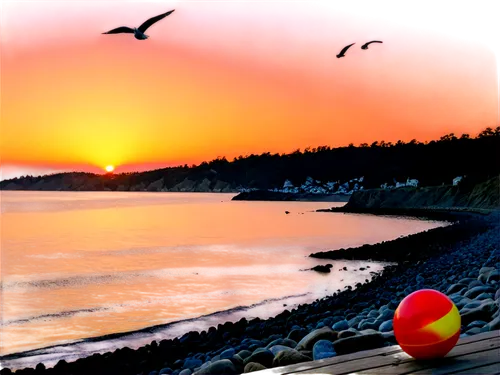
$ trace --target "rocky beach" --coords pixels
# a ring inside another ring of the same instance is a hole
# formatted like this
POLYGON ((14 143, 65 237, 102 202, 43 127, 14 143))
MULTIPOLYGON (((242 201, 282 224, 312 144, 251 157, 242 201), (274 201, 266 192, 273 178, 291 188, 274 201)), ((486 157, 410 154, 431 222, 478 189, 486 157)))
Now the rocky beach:
MULTIPOLYGON (((500 213, 494 210, 487 214, 465 212, 417 210, 414 215, 449 221, 450 225, 382 243, 310 255, 318 258, 372 260, 392 262, 382 273, 363 283, 307 305, 301 305, 291 311, 285 310, 273 318, 262 320, 258 318, 249 321, 244 318, 235 323, 227 322, 202 332, 192 331, 172 340, 155 341, 137 350, 125 348, 102 354, 97 354, 68 363, 62 359, 52 369, 40 364, 34 369, 20 369, 14 372, 7 368, 1 370, 0 374, 134 374, 150 375, 171 374, 176 375, 237 374, 326 358, 358 351, 397 344, 392 327, 393 314, 399 303, 406 295, 419 289, 428 288, 439 290, 449 296, 460 311, 462 319, 461 336, 500 329, 499 305, 500 301, 500 230, 500 213)), ((391 210, 393 215, 412 215, 411 210, 391 210)), ((332 269, 331 272, 355 272, 356 270, 332 269)))

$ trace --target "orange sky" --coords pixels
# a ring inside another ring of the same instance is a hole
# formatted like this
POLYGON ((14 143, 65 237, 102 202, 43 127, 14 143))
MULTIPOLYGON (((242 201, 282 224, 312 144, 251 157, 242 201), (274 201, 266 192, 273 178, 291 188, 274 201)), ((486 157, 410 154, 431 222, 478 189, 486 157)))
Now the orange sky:
POLYGON ((380 140, 431 140, 449 132, 475 134, 486 127, 499 125, 498 68, 500 30, 495 14, 496 0, 462 1, 367 1, 363 0, 343 1, 122 1, 118 0, 46 1, 0 0, 1 66, 1 109, 0 150, 2 177, 72 170, 101 171, 108 164, 117 166, 116 171, 142 170, 172 165, 197 163, 223 155, 229 158, 242 154, 269 152, 290 152, 298 148, 322 145, 338 146, 380 140), (128 34, 104 35, 100 33, 118 26, 138 26, 148 18, 175 8, 175 12, 146 31, 150 39, 141 42, 128 34), (384 40, 365 51, 359 49, 363 43, 373 39, 384 40), (334 57, 344 46, 356 42, 343 59, 334 57))

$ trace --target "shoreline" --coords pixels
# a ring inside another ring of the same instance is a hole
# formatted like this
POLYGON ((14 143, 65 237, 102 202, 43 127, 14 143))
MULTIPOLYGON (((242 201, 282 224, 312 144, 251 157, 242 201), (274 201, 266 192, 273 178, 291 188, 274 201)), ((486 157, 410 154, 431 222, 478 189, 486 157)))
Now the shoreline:
POLYGON ((276 192, 264 190, 255 190, 257 191, 240 192, 231 199, 233 201, 292 201, 315 202, 337 202, 346 203, 350 200, 350 195, 342 194, 324 194, 302 193, 290 193, 276 192))
MULTIPOLYGON (((150 344, 136 350, 118 349, 114 353, 119 353, 125 350, 136 353, 130 357, 132 367, 139 364, 144 351, 155 349, 162 353, 163 362, 153 361, 148 366, 157 370, 166 364, 178 369, 184 366, 178 361, 187 357, 189 352, 198 351, 213 360, 219 355, 214 353, 228 346, 243 347, 242 341, 244 336, 259 341, 263 344, 271 338, 290 336, 293 326, 299 327, 303 330, 314 331, 314 325, 310 322, 318 322, 315 330, 324 329, 320 327, 324 313, 330 311, 331 316, 334 309, 343 311, 345 320, 358 309, 386 304, 395 308, 394 301, 386 296, 374 296, 375 290, 384 289, 383 285, 391 280, 403 277, 412 269, 425 266, 426 261, 445 256, 473 238, 483 235, 498 228, 498 212, 493 212, 493 216, 470 212, 438 211, 419 209, 418 211, 406 210, 391 210, 393 215, 402 216, 425 217, 432 216, 434 221, 439 217, 446 217, 452 221, 451 225, 432 229, 405 237, 372 245, 364 245, 356 248, 342 249, 321 253, 326 257, 337 251, 337 259, 344 259, 373 260, 373 249, 380 250, 375 256, 376 261, 399 261, 396 265, 388 266, 368 283, 359 283, 355 289, 348 289, 308 304, 300 305, 291 311, 286 310, 275 316, 264 320, 259 318, 248 321, 244 318, 234 323, 226 322, 201 333, 192 331, 172 340, 162 340, 159 344, 154 341, 150 344), (427 251, 410 253, 410 257, 400 252, 396 259, 386 256, 399 246, 404 248, 413 243, 411 249, 425 247, 427 251), (367 251, 372 256, 367 259, 367 251)), ((75 361, 80 364, 84 362, 90 366, 96 360, 95 355, 75 361)), ((0 358, 6 360, 16 355, 36 352, 47 348, 31 351, 11 354, 0 358)), ((384 339, 386 343, 394 342, 394 335, 387 334, 384 339)), ((389 214, 387 210, 375 210, 375 214, 385 215, 389 214)), ((140 373, 140 369, 136 368, 131 373, 122 369, 123 374, 140 373)), ((312 350, 302 350, 304 356, 313 355, 312 350)), ((56 367, 66 366, 75 367, 71 363, 64 362, 56 367)), ((144 332, 151 332, 155 328, 150 327, 140 330, 144 332)), ((103 336, 90 339, 98 342, 103 336)), ((74 374, 84 373, 75 368, 74 374)), ((107 355, 96 355, 102 360, 107 355)), ((340 212, 341 207, 330 212, 340 212)), ((224 312, 217 312, 208 315, 216 315, 224 312)), ((105 336, 124 335, 119 333, 105 336)), ((108 362, 117 364, 110 358, 108 362)), ((113 357, 111 352, 106 357, 113 357)), ((146 375, 150 372, 142 371, 146 375)))

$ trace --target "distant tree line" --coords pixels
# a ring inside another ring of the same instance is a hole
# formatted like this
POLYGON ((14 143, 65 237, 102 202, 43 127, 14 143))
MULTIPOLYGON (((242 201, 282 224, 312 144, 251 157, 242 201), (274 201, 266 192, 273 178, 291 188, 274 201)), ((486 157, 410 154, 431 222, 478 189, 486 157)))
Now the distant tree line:
POLYGON ((469 181, 482 181, 500 175, 500 126, 495 128, 486 128, 475 137, 465 134, 458 136, 452 133, 443 136, 438 140, 427 142, 420 142, 414 139, 408 142, 400 141, 394 143, 382 141, 333 148, 326 146, 310 147, 287 154, 267 153, 239 156, 230 161, 223 156, 197 165, 172 167, 143 172, 109 175, 97 175, 89 173, 63 173, 38 177, 28 176, 0 182, 2 189, 12 182, 27 189, 33 189, 40 180, 53 180, 54 186, 60 183, 68 190, 78 181, 82 180, 94 190, 128 190, 132 186, 142 185, 146 187, 153 182, 162 179, 165 187, 169 188, 185 180, 200 181, 205 179, 224 181, 232 186, 264 189, 282 187, 285 180, 289 180, 296 186, 302 184, 308 176, 323 182, 332 181, 344 181, 363 176, 365 188, 377 188, 384 183, 393 183, 393 179, 402 182, 409 178, 420 180, 420 186, 451 184, 454 177, 466 175, 469 181))

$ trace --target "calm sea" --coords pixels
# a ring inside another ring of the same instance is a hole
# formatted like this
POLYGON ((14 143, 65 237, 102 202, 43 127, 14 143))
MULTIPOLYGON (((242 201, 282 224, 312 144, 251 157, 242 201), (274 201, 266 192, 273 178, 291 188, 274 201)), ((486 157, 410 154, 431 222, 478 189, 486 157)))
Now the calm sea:
MULTIPOLYGON (((367 262, 335 261, 332 274, 325 274, 300 270, 330 262, 307 258, 311 252, 378 242, 429 229, 444 224, 419 220, 314 212, 318 208, 338 207, 344 203, 306 202, 256 202, 230 201, 235 194, 91 192, 3 192, 1 196, 1 323, 0 350, 2 355, 68 343, 81 342, 63 350, 65 354, 106 349, 121 345, 138 346, 157 338, 173 337, 191 328, 205 329, 220 322, 247 317, 268 317, 301 303, 312 301, 371 277, 370 272, 380 272, 384 265, 367 262), (131 334, 124 338, 90 343, 81 339, 122 332, 136 331, 144 328, 204 316, 196 320, 172 325, 153 333, 131 334), (347 272, 338 270, 345 266, 349 267, 347 272), (357 268, 369 265, 363 272, 357 268)), ((57 347, 36 353, 45 355, 44 359, 60 358, 62 350, 57 347)))

